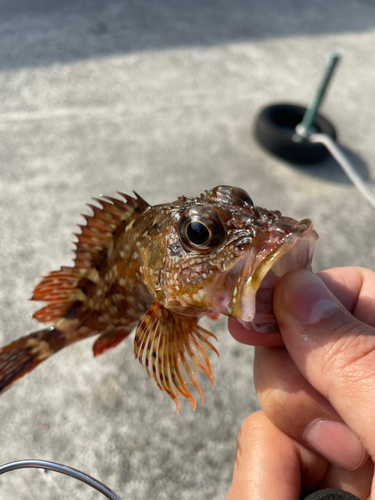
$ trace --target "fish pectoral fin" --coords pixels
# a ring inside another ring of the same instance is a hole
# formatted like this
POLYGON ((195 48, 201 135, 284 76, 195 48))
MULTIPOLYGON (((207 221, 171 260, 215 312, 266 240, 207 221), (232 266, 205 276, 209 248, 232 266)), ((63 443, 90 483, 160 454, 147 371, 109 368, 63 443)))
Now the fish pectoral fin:
POLYGON ((193 385, 199 393, 203 404, 204 398, 201 390, 193 374, 198 371, 207 375, 213 387, 212 370, 206 351, 211 350, 218 352, 208 339, 212 336, 217 340, 214 335, 198 325, 197 319, 177 314, 167 309, 158 302, 153 302, 141 317, 136 329, 134 344, 135 356, 146 369, 149 377, 153 377, 160 389, 167 392, 176 405, 177 414, 179 410, 178 394, 188 398, 194 410, 196 406, 195 400, 186 386, 188 384, 193 385))

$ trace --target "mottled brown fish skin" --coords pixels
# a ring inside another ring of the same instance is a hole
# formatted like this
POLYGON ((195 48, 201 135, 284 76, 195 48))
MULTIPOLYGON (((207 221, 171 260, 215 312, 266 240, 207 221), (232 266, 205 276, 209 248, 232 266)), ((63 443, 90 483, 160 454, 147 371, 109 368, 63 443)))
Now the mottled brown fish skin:
POLYGON ((133 329, 144 309, 153 299, 140 277, 140 257, 136 254, 137 242, 134 237, 137 233, 133 227, 135 222, 149 206, 140 198, 134 199, 124 195, 127 203, 111 198, 95 200, 103 206, 103 209, 90 205, 94 212, 94 216, 85 216, 88 225, 81 226, 81 232, 78 236, 75 264, 74 268, 63 267, 60 271, 48 273, 36 287, 32 299, 47 301, 48 305, 36 312, 33 317, 42 322, 55 322, 57 328, 65 333, 66 345, 95 334, 101 334, 94 346, 94 353, 97 355, 116 345, 133 329))
MULTIPOLYGON (((161 390, 166 392, 178 406, 177 396, 181 395, 189 399, 194 409, 196 404, 186 384, 194 385, 203 400, 203 395, 193 373, 199 371, 206 374, 212 382, 212 369, 205 351, 215 349, 209 340, 213 335, 198 325, 198 319, 205 314, 235 316, 243 313, 236 302, 244 280, 259 270, 269 256, 290 239, 313 233, 311 221, 298 221, 281 216, 280 212, 255 207, 247 193, 241 189, 227 186, 219 186, 195 198, 180 197, 173 203, 150 206, 138 195, 134 198, 120 193, 125 201, 107 197, 95 200, 100 206, 89 205, 93 211, 93 216, 84 215, 87 223, 81 227, 78 237, 74 267, 64 267, 41 278, 34 290, 32 299, 48 303, 33 315, 40 322, 54 325, 22 338, 0 349, 0 392, 5 390, 45 359, 62 348, 84 338, 98 335, 93 348, 94 354, 98 355, 116 346, 136 327, 134 346, 135 355, 161 390)), ((270 298, 268 291, 261 294, 270 298)), ((311 258, 312 250, 306 262, 311 258)))

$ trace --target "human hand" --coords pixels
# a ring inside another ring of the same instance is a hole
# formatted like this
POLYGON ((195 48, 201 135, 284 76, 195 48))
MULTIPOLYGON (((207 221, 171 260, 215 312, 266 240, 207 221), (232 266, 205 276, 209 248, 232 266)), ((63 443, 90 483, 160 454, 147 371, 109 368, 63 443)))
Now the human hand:
POLYGON ((284 276, 276 286, 274 298, 274 308, 281 334, 264 335, 246 331, 239 323, 230 320, 229 328, 234 338, 242 342, 257 345, 254 366, 254 380, 262 411, 253 413, 244 421, 239 432, 232 484, 226 500, 299 500, 301 493, 324 488, 338 488, 352 493, 362 500, 375 498, 374 470, 375 444, 375 272, 359 268, 339 268, 318 273, 319 278, 308 271, 295 271, 284 276))

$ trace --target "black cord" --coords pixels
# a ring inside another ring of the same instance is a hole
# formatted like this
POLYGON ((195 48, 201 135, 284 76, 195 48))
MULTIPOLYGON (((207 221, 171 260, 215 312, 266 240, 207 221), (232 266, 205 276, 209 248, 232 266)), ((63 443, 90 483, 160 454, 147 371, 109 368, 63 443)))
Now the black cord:
POLYGON ((22 460, 13 462, 0 466, 0 475, 13 470, 25 468, 33 468, 49 470, 67 475, 84 482, 104 495, 110 500, 122 500, 119 496, 102 483, 94 478, 88 475, 70 467, 52 462, 41 460, 33 460, 22 460))

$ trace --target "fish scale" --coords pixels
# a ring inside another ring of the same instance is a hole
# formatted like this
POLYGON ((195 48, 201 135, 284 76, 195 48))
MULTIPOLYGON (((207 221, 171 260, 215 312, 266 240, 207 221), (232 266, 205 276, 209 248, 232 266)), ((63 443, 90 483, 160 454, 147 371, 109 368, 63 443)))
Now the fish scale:
POLYGON ((213 319, 222 314, 236 318, 248 328, 267 334, 278 329, 272 307, 273 288, 281 275, 291 269, 310 268, 316 234, 309 219, 298 221, 254 205, 248 194, 240 188, 219 186, 195 198, 181 197, 171 203, 151 206, 137 194, 133 197, 120 193, 124 200, 110 197, 94 198, 98 206, 89 204, 94 214, 84 216, 87 225, 80 225, 73 268, 65 266, 42 277, 34 289, 32 299, 48 303, 32 315, 39 322, 53 324, 0 348, 0 392, 4 391, 54 353, 67 346, 90 336, 98 336, 92 348, 96 356, 118 345, 135 328, 134 348, 135 356, 160 389, 169 395, 179 409, 178 396, 187 397, 195 410, 196 403, 187 385, 193 386, 204 402, 203 394, 194 376, 195 371, 204 373, 213 385, 212 370, 206 351, 218 352, 210 341, 217 338, 198 324, 199 318, 206 315, 213 319))

